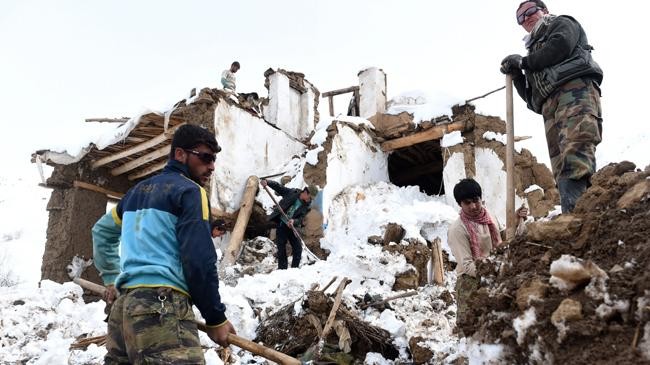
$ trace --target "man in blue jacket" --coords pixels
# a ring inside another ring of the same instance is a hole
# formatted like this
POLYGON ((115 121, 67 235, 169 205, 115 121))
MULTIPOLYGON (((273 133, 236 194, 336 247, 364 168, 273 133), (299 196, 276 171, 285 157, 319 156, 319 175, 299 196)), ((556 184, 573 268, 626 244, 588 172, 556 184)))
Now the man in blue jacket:
POLYGON ((524 57, 517 54, 508 56, 502 61, 501 70, 504 74, 511 74, 518 93, 527 104, 528 108, 543 116, 547 142, 552 168, 558 187, 563 213, 572 211, 578 198, 584 193, 590 184, 590 177, 594 174, 596 167, 595 151, 602 138, 602 121, 600 99, 600 87, 603 77, 603 73, 598 64, 592 59, 591 52, 593 48, 589 45, 586 34, 581 25, 572 17, 564 15, 558 16, 550 14, 544 2, 540 0, 523 1, 519 6, 516 13, 517 22, 529 33, 524 39, 528 54, 524 57))
POLYGON ((105 364, 137 363, 205 363, 191 304, 195 304, 206 321, 208 337, 223 346, 228 346, 227 335, 236 333, 233 326, 225 317, 225 307, 220 298, 217 268, 217 258, 211 238, 209 200, 203 186, 210 181, 216 156, 220 149, 213 133, 197 125, 184 125, 177 130, 173 138, 168 162, 162 173, 144 180, 128 191, 119 204, 97 222, 92 230, 95 265, 108 289, 107 302, 113 302, 109 317, 105 364), (115 290, 121 294, 113 303, 115 290))

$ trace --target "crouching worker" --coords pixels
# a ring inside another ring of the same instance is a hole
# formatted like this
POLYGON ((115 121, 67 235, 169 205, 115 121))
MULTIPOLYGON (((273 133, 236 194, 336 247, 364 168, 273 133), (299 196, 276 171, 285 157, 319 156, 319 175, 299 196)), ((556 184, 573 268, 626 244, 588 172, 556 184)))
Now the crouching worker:
POLYGON ((119 291, 120 295, 113 303, 109 316, 105 364, 182 363, 205 364, 204 357, 192 308, 195 304, 206 321, 208 337, 223 346, 228 346, 228 333, 237 333, 225 315, 225 307, 220 298, 215 249, 211 237, 208 196, 202 186, 209 183, 217 152, 221 151, 214 135, 204 128, 194 125, 183 125, 174 134, 168 163, 162 172, 139 183, 127 192, 119 204, 97 222, 92 231, 95 264, 110 292, 119 291))
POLYGON ((276 182, 263 179, 261 182, 262 186, 267 186, 271 188, 282 197, 278 204, 289 219, 287 220, 281 212, 279 208, 276 206, 268 219, 276 224, 276 241, 277 249, 278 269, 287 269, 288 263, 286 251, 286 244, 288 240, 292 248, 292 260, 291 267, 295 268, 299 267, 302 253, 302 248, 300 239, 294 232, 294 228, 302 226, 302 220, 309 211, 312 197, 316 196, 318 192, 316 186, 310 186, 303 189, 293 189, 287 188, 276 182))
MULTIPOLYGON (((467 301, 473 292, 478 289, 480 281, 478 277, 475 262, 488 256, 493 249, 502 244, 501 232, 503 228, 499 226, 498 221, 494 219, 484 206, 482 200, 482 188, 474 179, 462 179, 454 188, 453 192, 456 202, 461 206, 460 217, 450 225, 448 231, 448 244, 457 263, 456 269, 457 275, 456 291, 457 295, 457 322, 462 323, 468 307, 467 301)), ((516 213, 518 217, 525 218, 528 213, 527 209, 522 207, 516 213)))

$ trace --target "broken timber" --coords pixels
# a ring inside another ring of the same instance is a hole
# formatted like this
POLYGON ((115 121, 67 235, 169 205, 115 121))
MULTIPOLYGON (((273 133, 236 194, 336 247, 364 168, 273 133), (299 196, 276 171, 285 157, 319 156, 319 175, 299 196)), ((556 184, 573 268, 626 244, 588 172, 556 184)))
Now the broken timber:
POLYGON ((334 107, 333 98, 334 96, 352 92, 354 96, 356 108, 357 116, 359 113, 359 105, 360 101, 359 86, 353 86, 351 87, 334 90, 322 93, 321 96, 324 97, 328 97, 329 105, 329 110, 330 116, 334 116, 334 107))
POLYGON ((236 261, 244 235, 252 210, 256 193, 257 193, 259 180, 256 176, 250 176, 247 180, 245 189, 236 223, 235 223, 228 246, 224 254, 224 257, 221 265, 225 267, 231 265, 236 261))
POLYGON ((74 187, 80 188, 96 192, 103 194, 105 194, 108 198, 116 200, 120 200, 125 194, 123 193, 112 191, 96 185, 76 180, 72 183, 74 187))
POLYGON ((137 153, 141 152, 157 145, 166 141, 170 139, 178 128, 187 123, 181 123, 171 128, 155 137, 151 139, 132 147, 122 151, 102 158, 93 162, 91 166, 94 169, 105 165, 109 163, 137 153))
POLYGON ((455 131, 460 131, 462 132, 467 130, 469 125, 466 121, 459 121, 446 124, 437 125, 421 132, 398 138, 386 141, 381 144, 382 151, 386 152, 406 147, 426 141, 440 139, 446 134, 455 131))
POLYGON ((431 266, 433 270, 433 274, 432 278, 435 284, 439 285, 443 285, 444 281, 444 264, 442 256, 441 241, 440 237, 436 237, 432 243, 432 259, 431 266))

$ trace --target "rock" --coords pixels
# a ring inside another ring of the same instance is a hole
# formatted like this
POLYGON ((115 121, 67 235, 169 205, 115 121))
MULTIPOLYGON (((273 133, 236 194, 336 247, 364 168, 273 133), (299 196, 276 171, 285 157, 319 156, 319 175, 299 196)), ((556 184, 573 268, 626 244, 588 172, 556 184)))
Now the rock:
POLYGON ((372 235, 374 236, 370 236, 367 238, 367 242, 374 245, 382 245, 383 243, 383 239, 382 237, 377 235, 372 235))
POLYGON ((527 308, 531 300, 539 300, 545 297, 548 289, 548 285, 544 284, 539 278, 535 278, 521 286, 517 291, 516 296, 516 302, 520 310, 523 311, 527 308))
POLYGON ((412 289, 416 289, 418 286, 419 276, 417 272, 413 269, 409 269, 408 271, 401 273, 397 274, 395 278, 395 282, 392 288, 393 291, 407 290, 412 289))
POLYGON ((12 304, 15 306, 20 305, 24 305, 25 303, 25 301, 23 300, 19 300, 21 299, 14 301, 12 304))
POLYGON ((414 365, 415 364, 421 364, 426 363, 431 360, 434 354, 431 350, 425 347, 420 346, 419 343, 423 341, 423 339, 420 335, 415 337, 412 337, 409 341, 409 349, 412 355, 414 365))
POLYGON ((637 183, 622 196, 617 202, 617 208, 622 209, 628 208, 637 202, 645 198, 650 197, 650 180, 646 179, 637 183))
POLYGON ((558 328, 560 323, 564 324, 565 323, 582 319, 582 304, 578 301, 571 299, 567 298, 562 301, 558 307, 553 313, 551 317, 551 322, 558 328))
POLYGON ((447 290, 446 290, 442 292, 439 297, 445 304, 447 306, 451 305, 454 301, 454 299, 451 293, 447 290))
POLYGON ((528 237, 535 241, 541 242, 547 240, 564 240, 569 239, 580 232, 580 229, 582 225, 582 220, 572 215, 568 214, 559 216, 557 219, 549 221, 539 222, 532 222, 527 225, 528 233, 528 237))
POLYGON ((405 231, 399 224, 393 223, 388 223, 386 227, 383 239, 386 246, 391 242, 399 243, 405 235, 405 231))
POLYGON ((594 263, 589 260, 585 261, 570 255, 565 254, 552 263, 549 271, 552 276, 549 281, 550 284, 561 290, 571 290, 577 286, 585 283, 589 281, 593 278, 608 278, 607 274, 594 263))

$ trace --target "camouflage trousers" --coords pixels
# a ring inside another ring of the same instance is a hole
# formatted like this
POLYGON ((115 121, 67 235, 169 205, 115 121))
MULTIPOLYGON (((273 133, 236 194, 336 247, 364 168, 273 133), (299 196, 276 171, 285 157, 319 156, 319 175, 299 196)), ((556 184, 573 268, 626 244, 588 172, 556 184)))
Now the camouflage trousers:
POLYGON ((194 315, 190 301, 188 297, 169 288, 162 287, 158 288, 139 288, 131 289, 116 299, 112 306, 108 321, 108 333, 106 347, 108 351, 105 357, 105 364, 204 364, 205 360, 198 336, 198 330, 194 320, 194 315))
POLYGON ((471 295, 479 289, 480 279, 466 274, 461 274, 457 279, 455 287, 457 298, 457 324, 458 328, 462 327, 461 325, 466 321, 465 317, 469 307, 468 303, 471 295))
POLYGON ((584 177, 588 178, 595 172, 596 166, 595 151, 602 138, 602 119, 600 101, 600 91, 594 82, 588 79, 577 78, 566 83, 553 92, 545 102, 542 108, 542 114, 544 119, 547 143, 553 172, 556 182, 562 179, 578 180, 584 177))

